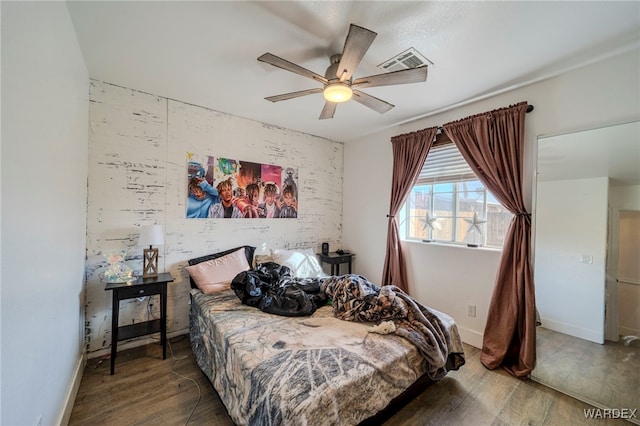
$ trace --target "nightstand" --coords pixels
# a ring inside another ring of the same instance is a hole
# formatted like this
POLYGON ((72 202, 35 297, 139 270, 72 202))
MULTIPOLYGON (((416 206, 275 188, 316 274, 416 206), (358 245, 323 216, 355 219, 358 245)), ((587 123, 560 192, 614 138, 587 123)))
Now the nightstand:
POLYGON ((348 265, 348 273, 351 274, 352 272, 352 259, 355 255, 351 253, 347 254, 340 254, 333 252, 327 254, 323 254, 319 253, 318 255, 322 263, 327 263, 331 265, 331 275, 340 275, 340 264, 347 263, 348 265))
POLYGON ((112 376, 115 371, 115 360, 117 352, 117 342, 123 340, 159 332, 161 333, 161 343, 163 347, 163 359, 166 359, 166 316, 167 294, 167 283, 174 281, 171 273, 159 273, 157 277, 145 278, 139 277, 134 281, 130 283, 108 283, 105 288, 106 291, 113 291, 112 296, 112 328, 111 351, 111 361, 110 372, 112 376), (159 294, 160 300, 160 319, 136 323, 123 326, 118 326, 119 311, 119 304, 120 300, 150 296, 159 294))

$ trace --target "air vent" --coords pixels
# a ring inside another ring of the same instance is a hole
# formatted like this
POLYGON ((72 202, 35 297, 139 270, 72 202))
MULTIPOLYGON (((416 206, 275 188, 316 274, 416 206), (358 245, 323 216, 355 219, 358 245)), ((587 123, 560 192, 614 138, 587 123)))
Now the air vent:
POLYGON ((378 68, 388 72, 414 68, 425 65, 434 65, 431 61, 422 55, 414 48, 410 48, 405 51, 386 61, 379 65, 378 68))

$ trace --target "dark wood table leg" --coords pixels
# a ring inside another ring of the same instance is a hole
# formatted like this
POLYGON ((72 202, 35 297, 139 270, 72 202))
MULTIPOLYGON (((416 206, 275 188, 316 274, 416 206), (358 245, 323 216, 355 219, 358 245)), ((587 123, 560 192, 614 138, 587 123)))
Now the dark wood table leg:
POLYGON ((110 374, 113 375, 115 371, 115 360, 117 352, 118 331, 119 313, 119 302, 117 292, 115 289, 112 294, 112 321, 111 334, 112 332, 111 341, 111 349, 110 370, 110 374))
POLYGON ((166 333, 167 329, 166 322, 167 297, 167 286, 165 282, 160 296, 161 300, 161 342, 163 350, 163 359, 166 359, 166 333))

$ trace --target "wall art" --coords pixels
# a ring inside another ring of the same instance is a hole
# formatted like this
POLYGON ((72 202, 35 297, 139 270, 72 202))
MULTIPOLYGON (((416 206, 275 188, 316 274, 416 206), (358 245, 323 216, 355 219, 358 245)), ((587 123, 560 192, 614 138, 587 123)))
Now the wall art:
POLYGON ((200 156, 187 152, 187 181, 188 189, 186 218, 298 218, 298 174, 296 168, 237 160, 206 155, 200 156))

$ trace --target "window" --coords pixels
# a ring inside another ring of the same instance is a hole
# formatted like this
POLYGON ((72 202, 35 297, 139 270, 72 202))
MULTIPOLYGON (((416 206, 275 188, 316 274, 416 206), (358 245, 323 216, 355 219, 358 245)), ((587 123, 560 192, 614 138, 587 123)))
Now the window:
POLYGON ((476 177, 454 144, 450 143, 435 143, 429 153, 418 180, 412 189, 402 210, 400 219, 401 233, 406 240, 416 240, 463 244, 502 248, 506 232, 513 215, 501 205, 476 177))

